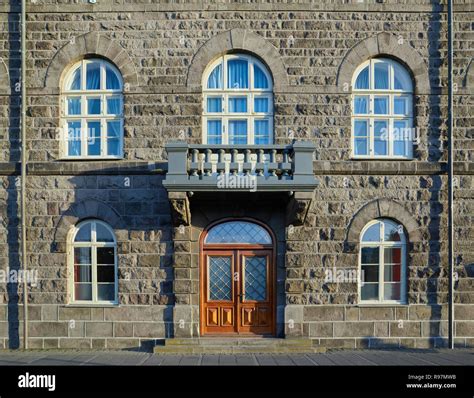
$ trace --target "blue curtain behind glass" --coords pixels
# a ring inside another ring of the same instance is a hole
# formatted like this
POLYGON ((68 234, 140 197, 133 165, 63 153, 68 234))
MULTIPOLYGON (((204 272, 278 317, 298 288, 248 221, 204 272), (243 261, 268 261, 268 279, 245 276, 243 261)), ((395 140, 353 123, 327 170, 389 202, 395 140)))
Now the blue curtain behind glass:
POLYGON ((110 114, 119 115, 121 112, 121 105, 120 107, 121 102, 119 98, 108 98, 107 101, 107 113, 110 114))
POLYGON ((111 89, 116 90, 120 89, 120 84, 119 80, 113 70, 108 66, 106 68, 106 89, 111 89))
POLYGON ((384 63, 376 63, 374 66, 374 84, 376 89, 388 89, 389 87, 388 74, 388 64, 384 63))
POLYGON ((220 64, 216 66, 210 75, 208 81, 208 88, 211 89, 218 89, 222 88, 222 65, 220 64))
POLYGON ((228 63, 228 88, 240 89, 244 89, 248 88, 248 62, 245 60, 229 60, 228 63))
POLYGON ((68 122, 68 156, 77 156, 81 155, 81 139, 80 141, 81 133, 81 122, 68 122))
POLYGON ((73 77, 71 80, 71 84, 69 88, 71 90, 80 90, 81 86, 81 75, 82 67, 78 67, 80 68, 77 68, 73 75, 73 77))
POLYGON ((93 90, 100 89, 100 64, 95 62, 93 63, 87 64, 86 77, 86 88, 89 89, 93 90))
POLYGON ((254 64, 254 88, 260 89, 264 89, 268 88, 268 82, 267 78, 264 73, 258 66, 254 64))
POLYGON ((368 66, 362 70, 357 78, 355 86, 356 89, 369 89, 369 68, 368 66))

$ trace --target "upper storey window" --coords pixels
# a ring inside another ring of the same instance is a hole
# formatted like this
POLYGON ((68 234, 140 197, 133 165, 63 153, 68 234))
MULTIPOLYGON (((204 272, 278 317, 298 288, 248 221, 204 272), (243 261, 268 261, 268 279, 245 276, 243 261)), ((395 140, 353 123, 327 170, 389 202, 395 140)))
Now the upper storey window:
POLYGON ((98 59, 85 59, 73 66, 68 72, 64 80, 62 95, 63 135, 63 145, 62 152, 64 158, 121 158, 123 154, 123 85, 122 78, 118 70, 108 62, 98 59))
POLYGON ((246 55, 239 55, 234 54, 221 57, 209 66, 204 74, 203 81, 203 142, 208 144, 253 145, 263 145, 273 143, 273 103, 272 80, 270 74, 263 64, 253 57, 246 55))
POLYGON ((387 59, 371 59, 363 64, 357 69, 352 82, 353 91, 352 100, 352 149, 353 157, 360 158, 413 158, 413 85, 409 74, 405 68, 395 61, 387 59))

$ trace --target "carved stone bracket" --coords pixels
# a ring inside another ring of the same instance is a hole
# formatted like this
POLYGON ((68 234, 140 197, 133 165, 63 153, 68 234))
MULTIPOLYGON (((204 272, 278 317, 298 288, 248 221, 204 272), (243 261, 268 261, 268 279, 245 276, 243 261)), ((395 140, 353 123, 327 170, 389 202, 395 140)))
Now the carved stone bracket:
POLYGON ((286 210, 286 224, 289 225, 299 226, 304 224, 307 215, 310 207, 313 196, 313 192, 295 192, 288 202, 286 210))
POLYGON ((182 225, 185 226, 189 226, 191 223, 191 216, 189 200, 186 192, 169 192, 169 201, 170 201, 172 217, 174 226, 178 227, 182 225))

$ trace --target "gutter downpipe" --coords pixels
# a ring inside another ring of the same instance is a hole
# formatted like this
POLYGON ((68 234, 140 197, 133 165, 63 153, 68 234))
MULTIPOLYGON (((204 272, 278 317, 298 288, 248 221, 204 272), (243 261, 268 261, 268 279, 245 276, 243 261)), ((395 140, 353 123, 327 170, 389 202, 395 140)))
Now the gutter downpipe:
POLYGON ((453 184, 454 180, 453 159, 453 147, 454 143, 453 130, 453 93, 454 89, 453 84, 453 0, 448 0, 448 13, 447 17, 448 31, 448 121, 448 138, 449 142, 448 149, 448 252, 449 274, 449 290, 448 295, 449 299, 448 320, 448 343, 450 349, 454 349, 454 284, 455 280, 454 267, 454 251, 453 247, 454 237, 454 231, 453 224, 454 216, 453 207, 454 203, 453 184))
POLYGON ((26 45, 26 0, 22 0, 21 7, 21 260, 24 273, 23 278, 23 331, 24 349, 28 349, 28 298, 27 273, 27 256, 26 233, 26 176, 27 172, 26 165, 27 160, 26 129, 26 45))

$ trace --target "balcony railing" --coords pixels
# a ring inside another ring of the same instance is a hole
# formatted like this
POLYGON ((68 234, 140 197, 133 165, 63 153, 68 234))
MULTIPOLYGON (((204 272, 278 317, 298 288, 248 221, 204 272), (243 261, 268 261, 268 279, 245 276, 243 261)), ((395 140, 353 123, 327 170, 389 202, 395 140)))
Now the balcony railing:
POLYGON ((313 172, 313 155, 315 148, 311 142, 296 142, 291 145, 192 145, 182 142, 174 142, 166 145, 166 149, 168 153, 168 170, 164 184, 169 191, 231 191, 235 190, 246 191, 312 191, 318 184, 313 172))

